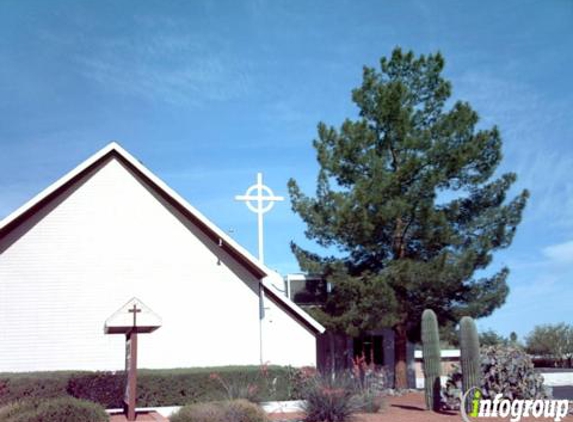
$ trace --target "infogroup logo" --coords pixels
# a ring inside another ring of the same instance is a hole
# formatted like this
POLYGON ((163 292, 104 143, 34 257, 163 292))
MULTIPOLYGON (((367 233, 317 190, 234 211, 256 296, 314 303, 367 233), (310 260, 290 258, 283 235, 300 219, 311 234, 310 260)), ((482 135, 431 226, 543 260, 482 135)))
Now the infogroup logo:
POLYGON ((495 395, 494 399, 484 399, 481 390, 477 388, 473 388, 465 392, 461 397, 461 413, 462 419, 466 422, 471 422, 473 418, 504 418, 511 417, 510 422, 518 422, 524 417, 542 418, 544 419, 553 418, 554 422, 559 422, 568 414, 569 406, 568 400, 514 400, 504 399, 502 394, 495 395))

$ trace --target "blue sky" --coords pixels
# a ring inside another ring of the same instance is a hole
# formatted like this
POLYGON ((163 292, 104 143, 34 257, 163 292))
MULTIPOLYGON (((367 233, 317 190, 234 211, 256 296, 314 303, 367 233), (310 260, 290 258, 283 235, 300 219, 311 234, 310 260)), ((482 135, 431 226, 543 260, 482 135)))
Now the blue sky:
MULTIPOLYGON (((454 86, 454 98, 466 100, 480 113, 482 126, 499 125, 503 136, 505 158, 501 169, 518 172, 517 189, 528 187, 533 194, 513 246, 497 255, 494 266, 509 265, 511 294, 505 306, 478 324, 507 335, 513 329, 523 336, 536 324, 571 320, 573 265, 573 80, 573 2, 569 0, 521 1, 203 1, 43 1, 1 0, 0 5, 0 219, 113 139, 117 141, 239 242, 256 255, 256 217, 232 198, 254 183, 256 171, 263 171, 268 185, 278 194, 286 195, 287 178, 294 176, 308 194, 314 191, 317 166, 311 145, 319 120, 338 126, 344 118, 357 116, 349 91, 360 83, 362 65, 372 65, 398 45, 420 54, 442 51, 447 61, 445 74, 454 86)), ((284 274, 298 269, 288 245, 292 239, 308 247, 303 225, 286 201, 276 206, 266 219, 266 263, 284 274)))

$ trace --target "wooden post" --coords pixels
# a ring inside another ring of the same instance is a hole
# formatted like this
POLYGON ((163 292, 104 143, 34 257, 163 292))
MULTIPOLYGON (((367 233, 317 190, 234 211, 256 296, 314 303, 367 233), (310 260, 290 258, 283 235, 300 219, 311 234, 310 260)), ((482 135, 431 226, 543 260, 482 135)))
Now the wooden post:
POLYGON ((133 330, 126 335, 126 378, 127 376, 126 388, 124 398, 124 410, 128 421, 136 421, 136 397, 137 391, 136 387, 137 381, 137 330, 133 330))
POLYGON ((121 334, 125 335, 125 389, 123 399, 123 412, 127 421, 136 421, 137 377, 138 333, 150 333, 161 327, 161 319, 135 297, 106 320, 104 331, 107 334, 121 334), (145 322, 144 326, 138 325, 138 314, 142 315, 145 322))

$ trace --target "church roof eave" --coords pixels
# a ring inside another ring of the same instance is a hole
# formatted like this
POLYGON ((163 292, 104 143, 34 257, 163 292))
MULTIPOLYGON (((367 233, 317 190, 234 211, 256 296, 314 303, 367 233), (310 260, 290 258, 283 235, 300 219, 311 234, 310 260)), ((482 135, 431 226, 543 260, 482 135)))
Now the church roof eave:
POLYGON ((316 334, 324 332, 324 328, 309 315, 288 299, 283 297, 272 290, 272 285, 263 280, 273 272, 262 264, 246 250, 220 229, 148 169, 137 159, 115 142, 112 142, 106 146, 49 186, 13 212, 0 221, 0 241, 17 227, 84 176, 110 157, 117 158, 150 186, 160 196, 179 211, 225 251, 240 263, 254 276, 258 279, 265 290, 271 292, 271 298, 281 307, 287 310, 289 314, 311 331, 316 334))

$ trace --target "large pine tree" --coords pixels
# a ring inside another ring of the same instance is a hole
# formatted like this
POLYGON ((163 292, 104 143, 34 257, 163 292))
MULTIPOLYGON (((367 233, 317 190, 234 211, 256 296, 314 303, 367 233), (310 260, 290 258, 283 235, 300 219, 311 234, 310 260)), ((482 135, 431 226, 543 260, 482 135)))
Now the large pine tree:
POLYGON ((500 133, 497 128, 477 129, 478 115, 466 102, 447 103, 451 93, 451 84, 441 76, 445 61, 440 54, 416 57, 412 52, 404 53, 397 47, 389 58, 381 58, 380 70, 364 67, 362 86, 352 91, 352 98, 360 110, 357 120, 347 119, 338 130, 320 122, 314 145, 320 167, 316 197, 304 195, 294 180, 288 181, 293 210, 307 223, 306 235, 327 250, 322 254, 312 253, 292 244, 302 270, 323 275, 332 283, 333 289, 324 307, 314 313, 330 330, 354 335, 385 326, 391 326, 395 333, 395 384, 398 389, 406 387, 406 341, 417 336, 421 314, 425 308, 432 308, 443 323, 457 322, 462 314, 477 318, 487 316, 504 303, 508 292, 506 267, 475 278, 476 271, 483 270, 491 263, 493 251, 510 246, 528 198, 528 191, 523 191, 509 201, 505 196, 517 177, 512 172, 493 177, 502 158, 500 133))

